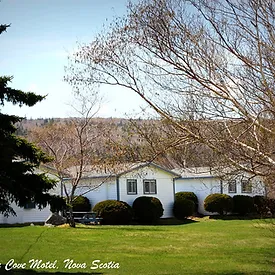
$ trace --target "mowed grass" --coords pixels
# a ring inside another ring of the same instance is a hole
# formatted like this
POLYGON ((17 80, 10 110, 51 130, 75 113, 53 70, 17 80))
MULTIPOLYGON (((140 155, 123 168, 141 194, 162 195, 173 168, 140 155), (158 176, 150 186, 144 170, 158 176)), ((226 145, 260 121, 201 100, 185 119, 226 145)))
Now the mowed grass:
POLYGON ((4 266, 9 260, 13 259, 18 263, 27 263, 26 268, 30 267, 28 261, 35 258, 44 262, 57 260, 56 266, 59 269, 39 269, 40 272, 55 272, 101 274, 195 274, 275 274, 275 231, 266 221, 256 220, 202 220, 197 222, 180 225, 162 226, 96 226, 72 228, 50 228, 39 226, 0 228, 0 263, 4 266), (119 263, 119 269, 106 268, 90 270, 93 260, 98 260, 102 263, 108 262, 119 263), (65 268, 64 260, 70 259, 77 263, 85 263, 86 267, 82 269, 72 268, 65 268))

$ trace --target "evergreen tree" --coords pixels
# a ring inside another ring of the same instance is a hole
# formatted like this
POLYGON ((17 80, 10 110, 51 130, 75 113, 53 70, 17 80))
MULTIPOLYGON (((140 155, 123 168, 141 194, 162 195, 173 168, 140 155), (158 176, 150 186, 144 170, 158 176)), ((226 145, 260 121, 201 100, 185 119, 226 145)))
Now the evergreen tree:
MULTIPOLYGON (((3 114, 0 108, 0 212, 7 216, 10 214, 16 214, 10 204, 13 202, 22 207, 29 202, 33 202, 40 208, 44 207, 51 201, 53 197, 47 193, 50 189, 54 187, 55 183, 44 174, 37 174, 35 170, 41 162, 46 162, 50 160, 42 151, 33 144, 22 138, 15 135, 16 129, 15 124, 23 118, 17 117, 19 116, 3 114)), ((13 77, 3 76, 0 79, 0 106, 4 106, 5 102, 10 102, 13 104, 32 106, 36 103, 44 99, 44 97, 33 93, 23 91, 10 88, 8 84, 13 77)), ((9 25, 0 25, 0 34, 8 29, 9 25)))

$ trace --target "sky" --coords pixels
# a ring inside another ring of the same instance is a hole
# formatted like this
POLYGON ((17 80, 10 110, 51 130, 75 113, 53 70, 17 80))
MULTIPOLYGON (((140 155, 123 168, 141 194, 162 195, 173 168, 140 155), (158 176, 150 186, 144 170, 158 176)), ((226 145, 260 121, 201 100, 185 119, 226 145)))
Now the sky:
MULTIPOLYGON (((114 17, 121 16, 126 13, 127 0, 4 0, 0 0, 0 12, 1 24, 12 24, 0 37, 0 75, 14 76, 10 87, 43 95, 47 95, 46 99, 32 107, 18 107, 6 103, 1 112, 29 118, 46 118, 75 116, 71 105, 74 101, 72 89, 69 84, 63 81, 65 73, 64 67, 68 64, 68 55, 77 49, 77 42, 84 43, 91 42, 102 29, 104 24, 108 25, 114 17)), ((97 116, 102 117, 125 117, 125 113, 130 114, 138 112, 143 103, 133 92, 123 90, 117 87, 105 87, 101 92, 105 97, 97 116)))

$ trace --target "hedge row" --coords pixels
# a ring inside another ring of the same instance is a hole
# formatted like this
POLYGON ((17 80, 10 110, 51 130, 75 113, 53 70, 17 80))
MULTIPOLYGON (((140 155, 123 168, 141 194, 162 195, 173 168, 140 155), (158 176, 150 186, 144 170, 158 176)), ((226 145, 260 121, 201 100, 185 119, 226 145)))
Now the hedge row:
MULTIPOLYGON (((161 201, 155 197, 141 196, 134 201, 132 207, 127 204, 126 202, 113 200, 107 200, 97 203, 92 210, 103 219, 103 224, 129 224, 133 218, 140 223, 147 224, 155 223, 163 214, 164 210, 161 201)), ((244 215, 251 213, 257 213, 261 215, 265 215, 270 214, 275 215, 275 200, 260 196, 256 196, 252 197, 243 195, 236 195, 231 198, 228 194, 212 194, 206 197, 204 203, 204 207, 206 211, 215 213, 216 212, 222 215, 229 213, 234 213, 244 215)), ((175 201, 173 207, 174 216, 178 219, 183 220, 197 212, 198 208, 198 197, 192 192, 178 192, 175 196, 175 201)), ((91 210, 91 205, 89 199, 83 196, 78 196, 73 202, 73 211, 78 212, 87 212, 91 210)), ((51 204, 51 210, 57 211, 61 206, 64 207, 64 200, 56 197, 51 204)))
MULTIPOLYGON (((146 196, 142 196, 135 199, 131 208, 127 203, 119 201, 112 200, 108 200, 97 203, 92 210, 99 216, 103 219, 103 224, 128 224, 132 219, 132 218, 142 224, 151 224, 156 222, 163 214, 164 210, 162 204, 159 199, 155 197, 146 196)), ((175 201, 173 209, 175 217, 179 219, 184 219, 189 216, 193 215, 197 208, 198 204, 198 200, 195 194, 191 192, 178 192, 175 197, 175 201)))
MULTIPOLYGON (((102 218, 102 224, 129 224, 133 218, 140 223, 150 224, 156 222, 163 214, 164 210, 162 204, 158 198, 146 196, 136 198, 131 208, 126 202, 113 200, 108 200, 102 201, 98 203, 93 207, 92 211, 96 212, 98 216, 102 218)), ((88 212, 91 210, 91 206, 90 202, 88 198, 84 196, 77 196, 73 201, 72 206, 74 212, 88 212)), ((58 197, 51 202, 51 208, 52 212, 60 211, 66 208, 65 199, 58 197)))
POLYGON ((241 215, 245 215, 251 213, 256 213, 262 215, 270 214, 275 215, 275 200, 271 199, 261 196, 254 196, 254 197, 242 195, 236 195, 232 197, 228 195, 224 194, 216 194, 212 194, 206 197, 204 203, 204 207, 206 211, 211 212, 216 212, 222 215, 229 213, 229 212, 234 213, 241 215))
POLYGON ((156 222, 163 214, 164 209, 159 199, 152 197, 142 196, 137 198, 133 203, 132 207, 127 204, 126 202, 113 200, 106 200, 98 203, 94 206, 93 211, 97 213, 103 220, 103 224, 129 224, 132 219, 136 219, 139 223, 150 224, 156 222))

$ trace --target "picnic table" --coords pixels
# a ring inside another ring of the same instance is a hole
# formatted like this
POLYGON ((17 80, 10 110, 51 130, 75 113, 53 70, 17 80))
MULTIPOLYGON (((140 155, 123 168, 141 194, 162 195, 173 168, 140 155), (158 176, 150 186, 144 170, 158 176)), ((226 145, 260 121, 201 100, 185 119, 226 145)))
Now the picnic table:
POLYGON ((97 225, 101 223, 102 219, 103 218, 97 217, 97 212, 73 212, 75 221, 84 224, 92 224, 97 225), (78 217, 75 216, 76 214, 78 217))

